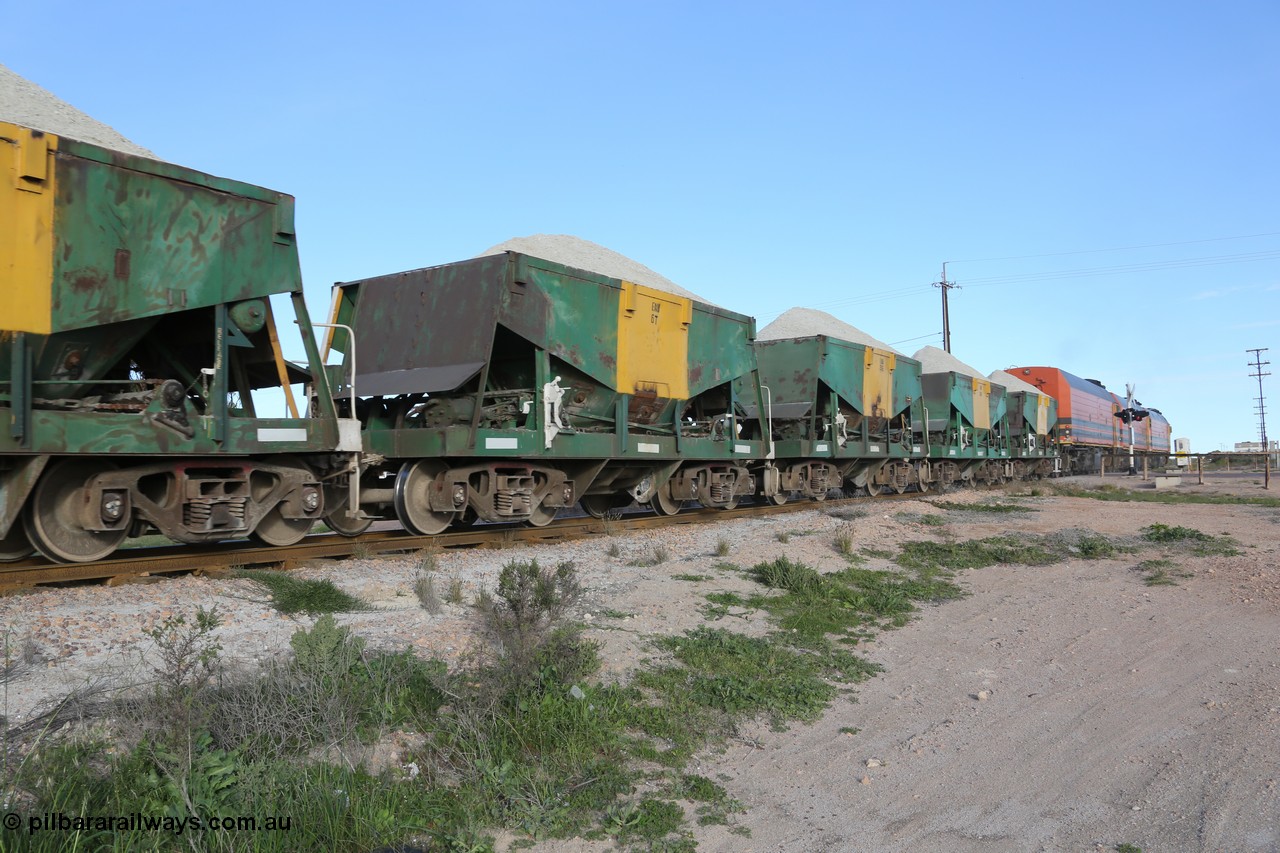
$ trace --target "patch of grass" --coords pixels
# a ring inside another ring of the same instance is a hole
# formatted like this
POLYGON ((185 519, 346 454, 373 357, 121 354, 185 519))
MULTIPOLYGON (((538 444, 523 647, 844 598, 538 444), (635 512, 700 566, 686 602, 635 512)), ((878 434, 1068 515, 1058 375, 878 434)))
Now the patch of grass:
POLYGON ((703 610, 704 616, 710 619, 719 619, 731 615, 730 608, 753 608, 752 602, 735 592, 723 591, 719 592, 708 593, 705 597, 709 605, 703 610))
POLYGON ((730 553, 731 547, 729 540, 723 536, 718 538, 714 554, 719 557, 725 557, 730 553))
POLYGON ((936 514, 922 514, 919 518, 920 523, 926 526, 932 526, 936 527, 945 526, 946 520, 943 516, 936 514))
POLYGON ((621 548, 617 542, 611 542, 606 550, 607 555, 614 558, 620 557, 622 553, 621 548))
POLYGON ((785 544, 789 542, 791 535, 789 531, 781 531, 776 534, 776 538, 779 543, 785 544))
POLYGON ((364 611, 370 608, 366 602, 339 589, 330 580, 305 580, 280 572, 260 570, 238 572, 236 576, 253 581, 270 591, 273 606, 282 613, 289 615, 298 613, 315 614, 364 611))
POLYGON ((1067 530, 1046 536, 1018 538, 1008 535, 958 542, 909 542, 904 544, 895 560, 902 567, 918 569, 938 568, 952 570, 984 568, 996 564, 1049 565, 1069 558, 1098 559, 1107 558, 1127 549, 1100 535, 1089 531, 1067 530))
POLYGON ((1038 508, 1015 503, 985 502, 968 504, 935 500, 931 504, 938 508, 951 511, 996 514, 1012 514, 1037 512, 1038 508))
POLYGON ((683 573, 672 575, 672 579, 691 582, 699 582, 711 580, 713 576, 701 574, 696 574, 683 573))
POLYGON ((1080 556, 1086 559, 1105 559, 1114 556, 1118 550, 1117 546, 1104 536, 1090 534, 1079 537, 1076 546, 1079 550, 1080 556))
POLYGON ((904 624, 907 616, 914 608, 913 601, 938 601, 959 596, 961 591, 937 570, 918 572, 912 577, 897 572, 873 571, 851 567, 835 573, 821 574, 802 564, 792 563, 786 557, 751 568, 749 576, 766 586, 785 591, 787 595, 753 597, 747 603, 767 610, 777 618, 780 628, 789 633, 793 643, 825 650, 828 635, 856 639, 855 630, 874 619, 887 617, 896 624, 904 624))
POLYGON ((734 606, 743 607, 748 606, 749 601, 736 592, 725 591, 709 593, 705 596, 710 603, 726 606, 734 606))
POLYGON ((894 555, 892 551, 885 549, 867 546, 860 549, 859 553, 864 556, 870 558, 892 559, 894 555))
POLYGON ((1144 528, 1143 539, 1158 544, 1188 545, 1191 552, 1197 556, 1235 556, 1241 553, 1235 540, 1228 535, 1214 536, 1192 528, 1173 526, 1157 523, 1144 528))
POLYGON ((1173 560, 1159 558, 1143 560, 1133 569, 1142 574, 1144 584, 1151 586, 1177 585, 1177 579, 1192 577, 1192 573, 1182 570, 1175 570, 1173 560))
POLYGON ((961 542, 908 542, 903 544, 895 561, 901 566, 914 569, 941 568, 953 570, 981 568, 997 564, 1047 565, 1062 560, 1062 555, 1041 544, 1030 541, 1020 541, 1008 535, 961 542))
POLYGON ((615 805, 606 812, 604 820, 605 833, 631 849, 643 848, 666 853, 681 853, 697 849, 691 839, 683 835, 675 839, 668 838, 681 829, 684 819, 683 809, 676 803, 655 797, 649 796, 640 800, 615 805))
POLYGON ((793 563, 786 556, 770 562, 758 564, 748 571, 748 576, 766 586, 791 592, 817 592, 823 588, 823 579, 814 569, 799 563, 793 563))
POLYGON ((1280 507, 1280 498, 1257 496, 1233 496, 1200 494, 1165 490, 1155 491, 1135 491, 1108 485, 1104 485, 1089 489, 1066 485, 1057 485, 1052 488, 1055 494, 1072 497, 1080 497, 1106 501, 1141 502, 1168 504, 1206 504, 1251 505, 1269 507, 1280 507))
POLYGON ((602 617, 613 619, 624 619, 629 618, 635 614, 624 611, 618 610, 614 608, 607 608, 600 612, 602 617))
POLYGON ((715 825, 728 825, 730 814, 746 812, 742 803, 730 797, 725 788, 716 782, 704 776, 693 774, 682 774, 669 785, 669 793, 673 798, 686 800, 696 804, 697 823, 702 826, 715 825))
POLYGON ((1192 541, 1207 541, 1212 539, 1213 537, 1198 530, 1181 526, 1173 526, 1157 523, 1144 528, 1143 538, 1151 542, 1162 543, 1192 541))
POLYGON ((767 638, 750 637, 720 629, 701 627, 677 636, 657 639, 656 645, 673 656, 677 663, 638 673, 637 680, 640 685, 656 692, 677 707, 689 705, 715 712, 729 719, 766 715, 778 729, 789 719, 814 720, 835 695, 835 689, 823 676, 824 667, 814 656, 787 648, 767 638))
POLYGON ((846 726, 839 729, 839 733, 851 736, 854 736, 860 733, 861 729, 854 727, 848 727, 846 726))

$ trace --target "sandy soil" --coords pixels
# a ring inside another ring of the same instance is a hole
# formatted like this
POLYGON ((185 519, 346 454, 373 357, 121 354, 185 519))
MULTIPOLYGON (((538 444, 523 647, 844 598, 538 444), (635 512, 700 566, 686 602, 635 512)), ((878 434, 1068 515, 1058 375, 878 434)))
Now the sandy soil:
MULTIPOLYGON (((889 548, 904 540, 1085 529, 1113 536, 1132 536, 1151 523, 1178 524, 1238 539, 1240 556, 1193 557, 1178 549, 1149 548, 1111 560, 1067 562, 1047 567, 991 567, 961 574, 967 598, 924 609, 916 620, 859 648, 886 671, 836 703, 819 722, 780 733, 749 725, 726 748, 699 757, 695 771, 720 780, 749 810, 736 819, 749 838, 716 826, 696 830, 704 851, 1102 850, 1127 842, 1149 851, 1280 851, 1280 611, 1280 509, 1233 505, 1161 505, 1043 496, 1024 499, 1036 513, 999 515, 937 510, 924 500, 869 504, 867 516, 847 521, 817 510, 518 550, 453 552, 440 557, 441 584, 458 577, 468 598, 511 558, 572 559, 592 596, 580 615, 603 643, 607 677, 620 677, 651 652, 645 638, 701 625, 706 592, 752 588, 740 575, 716 567, 726 559, 744 566, 784 554, 824 570, 845 565, 831 544, 838 530, 852 533, 856 547, 889 548), (1164 556, 1174 560, 1178 585, 1148 587, 1135 567, 1140 560, 1164 556), (632 565, 665 547, 674 559, 653 568, 632 565), (924 513, 944 514, 944 528, 920 523, 924 513), (721 538, 731 543, 728 558, 713 555, 721 538), (619 556, 607 556, 605 542, 618 544, 619 556)), ((278 616, 248 582, 189 577, 147 585, 46 590, 0 600, 0 622, 25 664, 5 686, 3 708, 11 722, 22 722, 72 686, 137 677, 148 652, 140 629, 170 615, 216 604, 225 618, 221 634, 227 657, 247 664, 277 653, 304 620, 278 616)), ((426 615, 411 592, 414 558, 318 563, 302 572, 330 578, 380 609, 341 617, 375 647, 402 648, 456 660, 471 640, 471 622, 464 606, 426 615)), ((1182 488, 1273 496, 1248 477, 1218 480, 1206 474, 1207 485, 1182 488)), ((540 844, 536 850, 572 853, 610 849, 607 844, 572 840, 540 844)), ((744 614, 724 624, 749 633, 766 630, 763 614, 744 614)), ((954 503, 981 500, 989 495, 961 491, 943 498, 954 503)), ((1110 476, 1108 484, 1147 485, 1110 476)))

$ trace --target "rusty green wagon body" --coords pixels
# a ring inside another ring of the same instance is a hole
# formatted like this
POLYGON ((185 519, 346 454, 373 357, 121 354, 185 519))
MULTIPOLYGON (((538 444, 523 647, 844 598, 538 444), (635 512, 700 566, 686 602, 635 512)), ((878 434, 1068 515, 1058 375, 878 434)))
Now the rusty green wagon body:
POLYGON ((366 468, 360 502, 374 512, 394 513, 408 528, 428 534, 471 519, 549 522, 560 509, 578 502, 595 515, 635 500, 668 514, 688 500, 725 508, 756 490, 749 463, 763 456, 766 439, 738 436, 745 406, 759 406, 751 318, 664 291, 510 252, 343 284, 335 289, 332 348, 344 355, 332 390, 357 399, 366 451, 381 461, 366 468))
POLYGON ((1007 440, 1007 404, 1004 387, 982 377, 955 371, 939 371, 922 374, 922 387, 926 417, 923 441, 934 471, 935 480, 943 485, 974 480, 981 482, 999 482, 1010 477, 1010 450, 1007 440))
POLYGON ((913 359, 888 350, 824 335, 756 342, 761 385, 765 388, 766 409, 764 418, 754 423, 771 422, 779 486, 772 500, 778 504, 794 494, 821 500, 829 490, 848 485, 875 493, 885 487, 901 492, 909 485, 928 483, 928 470, 920 471, 919 460, 924 451, 915 435, 922 411, 920 364, 913 359))
POLYGON ((302 297, 291 196, 0 122, 0 481, 0 558, 15 559, 35 547, 53 560, 74 561, 105 557, 131 533, 150 526, 178 541, 199 542, 259 533, 265 541, 293 540, 325 512, 322 481, 329 453, 339 447, 339 425, 332 407, 313 418, 295 410, 284 417, 259 417, 253 392, 304 380, 321 387, 325 381, 302 297), (289 294, 308 347, 308 367, 287 364, 281 355, 269 298, 289 294))

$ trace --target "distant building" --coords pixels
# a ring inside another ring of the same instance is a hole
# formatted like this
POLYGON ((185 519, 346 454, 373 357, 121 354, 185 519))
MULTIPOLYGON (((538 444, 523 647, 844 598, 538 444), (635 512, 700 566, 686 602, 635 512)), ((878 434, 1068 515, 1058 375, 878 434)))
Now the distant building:
POLYGON ((1263 442, 1257 441, 1249 442, 1237 442, 1234 446, 1234 452, 1241 453, 1258 453, 1269 452, 1273 453, 1280 450, 1280 441, 1268 441, 1268 447, 1264 449, 1263 442))

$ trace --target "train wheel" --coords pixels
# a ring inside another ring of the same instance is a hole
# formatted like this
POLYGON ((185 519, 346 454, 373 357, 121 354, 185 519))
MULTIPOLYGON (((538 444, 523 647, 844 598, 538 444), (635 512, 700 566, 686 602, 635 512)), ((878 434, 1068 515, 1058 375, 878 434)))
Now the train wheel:
POLYGON ((31 543, 41 554, 54 561, 67 563, 99 561, 114 552, 128 535, 130 525, 124 524, 121 530, 93 531, 82 527, 81 514, 85 502, 84 486, 88 480, 105 469, 101 464, 88 460, 69 459, 61 462, 47 470, 34 490, 24 521, 25 531, 31 543))
POLYGON ((683 506, 683 501, 676 500, 670 495, 669 484, 660 486, 651 500, 650 505, 657 515, 672 516, 678 513, 683 506))
POLYGON ((8 534, 0 540, 0 562, 11 562, 20 560, 33 554, 35 550, 26 533, 21 519, 15 519, 8 534))
POLYGON ((586 513, 593 518, 600 519, 616 508, 616 496, 609 494, 582 496, 579 500, 581 506, 586 513))
POLYGON ((288 519, 283 516, 278 503, 261 519, 256 527, 249 535, 250 539, 263 545, 274 547, 282 547, 295 544, 309 533, 313 525, 313 519, 288 519))
POLYGON ((352 518, 347 515, 345 504, 324 517, 324 523, 335 532, 346 537, 355 537, 367 531, 374 519, 368 517, 362 518, 352 518))
POLYGON ((531 526, 538 527, 544 527, 551 523, 555 518, 559 508, 549 507, 551 508, 540 506, 533 509, 528 521, 531 526))
POLYGON ((335 488, 331 487, 325 489, 324 495, 326 507, 334 507, 324 518, 324 523, 335 532, 345 537, 355 537, 365 532, 372 523, 373 518, 352 518, 347 515, 348 493, 347 488, 335 488))
POLYGON ((774 495, 767 496, 767 500, 772 504, 776 506, 784 506, 788 501, 789 497, 789 493, 784 491, 780 491, 774 495))
POLYGON ((397 475, 394 487, 394 506, 397 517, 403 526, 412 533, 420 535, 434 535, 442 532, 459 516, 458 512, 441 512, 430 509, 429 490, 436 476, 442 470, 438 465, 425 461, 406 462, 397 475))

